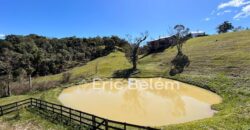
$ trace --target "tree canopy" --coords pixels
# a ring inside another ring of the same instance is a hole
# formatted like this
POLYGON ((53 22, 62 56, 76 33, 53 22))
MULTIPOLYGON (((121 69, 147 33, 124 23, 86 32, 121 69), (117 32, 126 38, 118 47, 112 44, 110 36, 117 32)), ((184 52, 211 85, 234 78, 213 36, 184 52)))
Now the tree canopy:
POLYGON ((116 36, 106 37, 82 38, 72 37, 60 38, 62 39, 54 38, 49 38, 41 36, 35 34, 31 34, 26 36, 16 35, 10 35, 6 36, 4 40, 0 40, 0 76, 7 75, 6 67, 11 68, 11 72, 15 78, 16 77, 19 76, 22 71, 26 71, 27 75, 38 76, 44 76, 50 74, 56 74, 78 65, 86 63, 89 61, 99 57, 107 55, 113 51, 116 47, 123 48, 129 45, 127 41, 116 36))
POLYGON ((232 23, 228 22, 230 21, 226 21, 224 22, 217 27, 217 32, 220 33, 225 33, 229 31, 230 30, 234 29, 234 25, 233 27, 232 23))

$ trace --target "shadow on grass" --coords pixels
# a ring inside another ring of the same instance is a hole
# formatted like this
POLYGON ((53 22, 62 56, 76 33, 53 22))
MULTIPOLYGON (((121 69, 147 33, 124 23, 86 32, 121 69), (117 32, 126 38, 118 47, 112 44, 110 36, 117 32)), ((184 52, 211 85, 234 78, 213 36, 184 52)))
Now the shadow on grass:
POLYGON ((152 53, 147 53, 143 55, 138 59, 142 59, 150 55, 152 53))
POLYGON ((140 70, 127 69, 123 69, 125 70, 119 70, 114 72, 113 75, 114 78, 127 78, 131 77, 131 76, 141 72, 138 71, 140 70))
POLYGON ((189 56, 187 56, 184 54, 180 52, 179 52, 171 62, 172 66, 170 71, 169 74, 170 76, 174 76, 183 72, 184 70, 184 68, 188 67, 190 65, 190 61, 188 57, 189 56))

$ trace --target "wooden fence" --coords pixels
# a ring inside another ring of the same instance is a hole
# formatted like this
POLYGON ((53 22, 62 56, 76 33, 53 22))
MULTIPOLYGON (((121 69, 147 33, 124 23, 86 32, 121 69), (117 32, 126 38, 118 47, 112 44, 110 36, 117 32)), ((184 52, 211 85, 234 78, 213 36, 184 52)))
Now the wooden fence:
POLYGON ((1 106, 0 107, 0 116, 2 116, 6 114, 20 110, 22 108, 32 108, 37 109, 37 110, 51 113, 53 115, 57 115, 56 119, 62 121, 65 119, 69 120, 69 121, 75 125, 82 126, 84 126, 89 129, 96 130, 108 130, 112 129, 117 130, 136 129, 143 130, 157 130, 154 128, 142 126, 126 123, 111 120, 107 119, 91 114, 79 111, 71 108, 56 104, 41 100, 32 98, 24 100, 1 106))

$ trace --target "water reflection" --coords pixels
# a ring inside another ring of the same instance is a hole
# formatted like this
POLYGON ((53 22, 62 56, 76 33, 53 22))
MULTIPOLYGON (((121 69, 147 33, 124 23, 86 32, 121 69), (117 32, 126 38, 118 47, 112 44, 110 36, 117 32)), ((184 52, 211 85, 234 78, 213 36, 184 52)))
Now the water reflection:
POLYGON ((135 89, 136 90, 130 90, 126 89, 123 95, 123 101, 124 101, 122 105, 122 108, 128 113, 136 113, 142 115, 146 114, 146 112, 143 106, 145 106, 145 104, 144 100, 143 95, 140 91, 135 89))
POLYGON ((68 88, 63 91, 59 97, 59 100, 66 106, 107 118, 114 120, 136 124, 140 125, 153 126, 160 126, 170 124, 180 123, 204 118, 213 116, 214 112, 211 108, 211 104, 221 103, 221 98, 217 95, 208 91, 183 83, 179 83, 179 87, 174 87, 170 89, 155 89, 158 87, 153 87, 156 82, 160 82, 165 83, 165 82, 172 83, 177 81, 160 78, 153 78, 149 79, 129 79, 139 83, 144 83, 144 88, 137 88, 138 84, 127 80, 121 79, 114 79, 111 84, 109 81, 100 81, 94 83, 86 84, 68 88), (117 84, 115 82, 121 82, 117 84), (116 87, 118 84, 119 88, 116 87), (133 89, 131 89, 131 85, 133 89))

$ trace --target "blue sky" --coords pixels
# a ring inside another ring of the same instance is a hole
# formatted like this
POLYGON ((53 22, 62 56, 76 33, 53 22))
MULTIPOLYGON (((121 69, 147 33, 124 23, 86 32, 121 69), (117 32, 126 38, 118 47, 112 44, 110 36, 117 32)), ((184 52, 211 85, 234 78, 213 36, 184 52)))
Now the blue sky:
POLYGON ((211 34, 215 33, 216 26, 226 20, 231 21, 236 26, 250 26, 250 0, 170 0, 92 0, 0 0, 0 17, 0 35, 13 34, 20 34, 24 35, 33 33, 50 37, 63 37, 68 36, 87 37, 116 35, 124 37, 128 34, 135 36, 141 32, 148 31, 152 40, 160 36, 169 34, 169 28, 177 24, 182 24, 188 27, 192 30, 201 30, 211 34))

